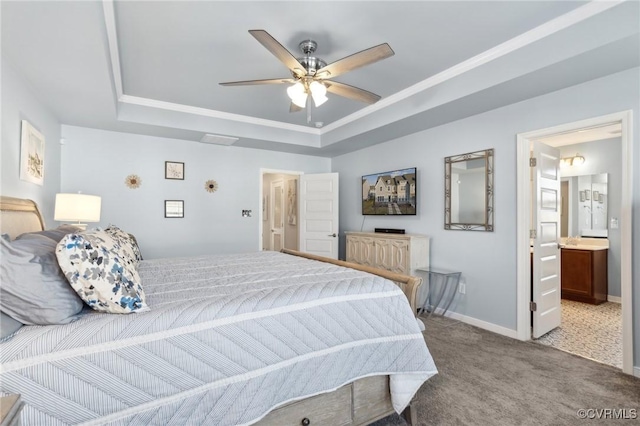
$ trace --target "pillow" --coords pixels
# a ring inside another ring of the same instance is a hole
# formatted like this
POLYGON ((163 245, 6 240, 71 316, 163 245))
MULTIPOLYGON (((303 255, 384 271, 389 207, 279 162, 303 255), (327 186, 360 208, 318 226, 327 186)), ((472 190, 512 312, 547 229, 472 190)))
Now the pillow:
POLYGON ((0 313, 0 339, 3 339, 11 335, 21 327, 24 325, 20 322, 1 312, 0 313))
POLYGON ((2 261, 0 265, 1 292, 0 297, 0 311, 24 324, 46 325, 51 324, 65 324, 74 320, 83 307, 82 301, 69 285, 58 264, 55 251, 57 243, 51 239, 41 235, 33 234, 9 243, 1 239, 2 261))
POLYGON ((1 234, 1 238, 5 241, 7 242, 11 242, 11 238, 9 234, 5 233, 3 234, 1 234))
POLYGON ((81 229, 76 226, 68 224, 64 224, 54 229, 45 230, 36 232, 32 232, 21 234, 15 239, 18 240, 28 235, 41 235, 51 239, 58 243, 66 234, 73 233, 81 231, 81 229))
POLYGON ((137 241, 134 236, 125 232, 116 226, 110 224, 104 231, 112 237, 115 241, 119 243, 128 255, 137 263, 142 260, 142 257, 137 241))
POLYGON ((126 314, 148 310, 145 300, 145 296, 135 264, 129 259, 118 242, 106 232, 99 229, 66 235, 57 245, 56 254, 60 266, 72 287, 85 302, 93 309, 101 312, 126 314))

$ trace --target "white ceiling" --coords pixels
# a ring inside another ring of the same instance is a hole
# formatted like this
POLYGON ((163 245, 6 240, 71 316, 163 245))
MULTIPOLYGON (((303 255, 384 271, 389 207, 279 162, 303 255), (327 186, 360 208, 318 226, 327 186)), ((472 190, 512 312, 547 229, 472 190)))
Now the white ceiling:
POLYGON ((639 65, 639 22, 638 1, 625 2, 529 1, 438 1, 244 2, 237 1, 181 2, 128 1, 124 2, 2 2, 2 58, 14 66, 64 124, 92 127, 197 141, 207 134, 237 137, 235 145, 327 156, 334 156, 639 65), (383 100, 370 106, 329 94, 329 101, 312 112, 312 122, 307 124, 305 112, 290 113, 284 86, 219 87, 218 83, 225 81, 288 77, 288 70, 247 32, 251 29, 265 29, 298 57, 297 44, 308 37, 318 41, 317 55, 329 63, 385 41, 396 51, 393 57, 340 76, 336 80, 379 94, 383 100), (315 128, 315 122, 323 122, 323 128, 315 128))

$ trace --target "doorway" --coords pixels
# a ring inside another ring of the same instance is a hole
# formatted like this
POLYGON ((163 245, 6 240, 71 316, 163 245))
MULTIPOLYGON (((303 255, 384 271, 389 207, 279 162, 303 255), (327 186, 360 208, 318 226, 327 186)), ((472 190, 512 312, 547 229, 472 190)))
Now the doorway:
POLYGON ((621 149, 620 162, 621 168, 620 203, 620 216, 615 225, 619 225, 621 302, 622 330, 622 371, 628 374, 633 374, 632 274, 631 215, 631 185, 633 173, 632 152, 631 111, 623 112, 567 124, 518 135, 517 140, 518 161, 517 165, 518 173, 517 201, 518 207, 517 266, 518 270, 517 299, 517 335, 520 340, 531 340, 530 307, 531 296, 530 279, 531 274, 530 253, 530 235, 532 211, 537 201, 531 197, 530 186, 529 148, 531 141, 604 126, 608 124, 619 123, 621 127, 620 139, 621 149))
POLYGON ((536 142, 558 149, 560 188, 560 235, 561 293, 559 326, 542 332, 540 336, 534 333, 535 342, 549 346, 622 369, 622 323, 620 299, 620 229, 609 224, 617 222, 620 216, 621 160, 620 123, 615 123, 541 138, 536 142))
POLYGON ((261 175, 262 205, 260 241, 261 241, 261 250, 278 251, 284 249, 299 250, 299 227, 298 214, 299 208, 298 185, 300 172, 263 170, 261 175))

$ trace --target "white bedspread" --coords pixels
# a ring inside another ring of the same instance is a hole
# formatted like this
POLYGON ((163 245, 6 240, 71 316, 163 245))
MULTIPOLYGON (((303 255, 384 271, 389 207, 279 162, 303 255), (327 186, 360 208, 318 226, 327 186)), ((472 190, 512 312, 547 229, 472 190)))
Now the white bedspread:
POLYGON ((141 314, 119 315, 88 312, 76 322, 61 326, 24 326, 9 340, 0 343, 0 390, 4 393, 20 393, 27 405, 23 412, 23 424, 122 424, 141 425, 196 424, 229 425, 254 423, 275 407, 289 401, 332 390, 361 377, 382 374, 391 374, 392 401, 397 412, 405 407, 422 383, 437 372, 404 294, 392 282, 363 272, 274 252, 143 261, 138 268, 151 310, 141 314))

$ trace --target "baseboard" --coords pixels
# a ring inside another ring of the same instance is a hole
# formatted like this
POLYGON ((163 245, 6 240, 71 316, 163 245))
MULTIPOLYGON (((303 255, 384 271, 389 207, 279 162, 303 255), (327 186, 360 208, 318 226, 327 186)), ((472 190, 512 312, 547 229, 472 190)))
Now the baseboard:
POLYGON ((635 366, 633 371, 633 375, 636 377, 640 378, 640 367, 636 366, 635 366))
MULTIPOLYGON (((517 339, 517 331, 512 329, 511 329, 478 319, 454 312, 450 311, 443 316, 456 320, 457 320, 470 325, 508 337, 512 338, 517 339)), ((436 309, 435 314, 441 314, 443 309, 439 308, 440 309, 436 309)))
POLYGON ((622 302, 622 301, 621 297, 617 296, 608 295, 607 297, 607 301, 615 303, 617 303, 621 304, 622 302))

